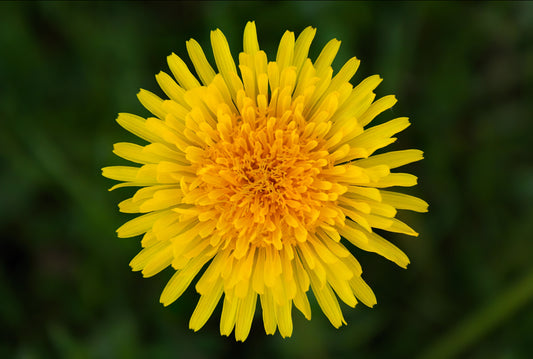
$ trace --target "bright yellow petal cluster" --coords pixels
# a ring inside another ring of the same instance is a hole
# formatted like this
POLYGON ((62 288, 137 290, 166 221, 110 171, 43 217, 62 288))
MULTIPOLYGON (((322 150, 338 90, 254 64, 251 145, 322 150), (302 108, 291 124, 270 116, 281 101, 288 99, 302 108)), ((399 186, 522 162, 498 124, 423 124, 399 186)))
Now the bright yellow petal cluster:
POLYGON ((167 59, 174 78, 161 71, 155 78, 169 99, 165 100, 145 90, 138 93, 139 100, 155 117, 143 118, 129 114, 120 114, 117 120, 120 126, 150 143, 144 146, 128 143, 115 143, 114 153, 142 166, 138 167, 116 166, 103 168, 103 176, 123 182, 113 187, 133 186, 141 187, 133 196, 118 205, 124 213, 145 213, 118 228, 118 237, 142 236, 143 249, 129 264, 148 278, 171 265, 176 271, 161 294, 161 302, 167 306, 179 297, 203 268, 207 267, 194 287, 201 296, 190 321, 190 328, 197 330, 204 325, 223 296, 220 332, 227 336, 235 329, 236 340, 245 340, 248 335, 259 297, 266 334, 273 334, 278 329, 283 337, 291 336, 293 304, 310 320, 311 312, 307 294, 311 290, 324 313, 336 328, 345 323, 337 297, 353 308, 358 300, 371 307, 376 303, 375 295, 361 278, 361 267, 341 238, 366 251, 376 252, 403 267, 409 263, 407 256, 398 248, 374 232, 373 228, 417 236, 416 232, 395 217, 398 208, 425 212, 428 206, 422 199, 380 189, 387 187, 416 185, 416 176, 404 173, 391 173, 392 169, 422 159, 422 151, 406 150, 373 155, 375 151, 395 141, 394 135, 409 126, 408 119, 402 117, 371 128, 365 128, 378 114, 392 107, 396 101, 394 95, 375 100, 374 90, 382 80, 378 75, 369 77, 354 88, 349 82, 359 66, 359 60, 352 58, 333 76, 331 65, 341 43, 331 39, 314 62, 307 55, 316 30, 308 26, 296 39, 288 30, 281 39, 275 61, 268 61, 267 56, 259 47, 254 22, 249 22, 244 31, 244 49, 236 66, 225 37, 219 29, 210 34, 217 71, 212 68, 199 44, 193 40, 187 41, 187 49, 197 75, 192 74, 183 60, 173 53, 167 59))

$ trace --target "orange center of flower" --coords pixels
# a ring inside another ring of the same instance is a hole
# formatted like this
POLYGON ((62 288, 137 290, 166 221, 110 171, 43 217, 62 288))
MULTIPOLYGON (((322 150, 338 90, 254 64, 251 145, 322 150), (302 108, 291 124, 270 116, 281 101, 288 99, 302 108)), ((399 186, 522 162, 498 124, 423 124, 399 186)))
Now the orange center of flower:
POLYGON ((279 250, 284 245, 306 240, 309 232, 324 222, 334 224, 333 220, 338 214, 332 205, 338 196, 338 191, 331 191, 335 184, 328 182, 328 172, 333 166, 329 152, 323 148, 326 141, 322 138, 326 124, 322 130, 307 125, 290 111, 286 111, 282 117, 261 118, 260 114, 247 120, 238 115, 234 117, 229 129, 215 143, 204 150, 203 159, 198 165, 199 188, 205 192, 209 200, 202 201, 206 211, 214 214, 217 229, 222 238, 230 239, 235 247, 235 256, 244 255, 249 245, 260 246, 273 245, 279 250))

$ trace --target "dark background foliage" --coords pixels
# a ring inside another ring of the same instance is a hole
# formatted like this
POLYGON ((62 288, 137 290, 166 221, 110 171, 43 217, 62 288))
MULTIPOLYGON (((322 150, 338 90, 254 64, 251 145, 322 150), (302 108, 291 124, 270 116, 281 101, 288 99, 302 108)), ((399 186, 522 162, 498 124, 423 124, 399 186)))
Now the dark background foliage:
POLYGON ((342 2, 71 2, 1 2, 0 11, 0 358, 135 358, 158 357, 401 358, 410 357, 529 358, 533 325, 533 234, 533 2, 382 3, 342 2), (344 42, 333 66, 337 69, 354 54, 363 61, 354 82, 378 72, 384 79, 377 96, 396 94, 399 104, 379 117, 378 122, 406 115, 413 123, 391 148, 421 148, 427 159, 406 169, 419 176, 419 187, 408 190, 430 202, 430 213, 402 215, 420 233, 420 237, 388 236, 408 253, 412 263, 406 271, 380 257, 354 250, 364 269, 364 276, 379 298, 375 309, 342 307, 349 325, 334 330, 314 302, 312 322, 294 311, 294 337, 266 336, 258 314, 248 340, 243 344, 218 334, 220 307, 199 334, 188 330, 188 319, 198 298, 192 287, 169 308, 157 302, 172 269, 147 280, 129 270, 128 262, 140 249, 139 239, 117 239, 114 230, 131 216, 119 214, 115 204, 129 194, 128 189, 106 192, 113 182, 99 176, 102 166, 125 163, 111 154, 112 143, 135 139, 113 121, 119 111, 148 115, 134 96, 140 87, 162 94, 153 76, 167 67, 165 57, 172 52, 186 58, 185 41, 194 36, 210 54, 209 31, 220 27, 229 40, 234 56, 242 50, 242 31, 247 20, 256 20, 260 43, 272 60, 279 40, 286 28, 297 33, 310 24, 318 29, 311 53, 314 58, 329 39, 336 37, 344 42))

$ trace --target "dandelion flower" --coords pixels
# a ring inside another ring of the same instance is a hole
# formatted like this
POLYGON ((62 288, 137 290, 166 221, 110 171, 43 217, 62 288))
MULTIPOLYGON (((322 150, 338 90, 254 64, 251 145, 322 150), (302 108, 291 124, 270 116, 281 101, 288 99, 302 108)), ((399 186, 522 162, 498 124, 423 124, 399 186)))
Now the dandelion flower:
POLYGON ((281 39, 275 61, 269 61, 259 46, 254 22, 249 22, 244 29, 243 49, 236 64, 221 30, 211 31, 211 43, 217 70, 210 65, 200 45, 193 38, 185 44, 197 76, 193 75, 183 60, 173 53, 167 59, 173 77, 161 71, 155 78, 168 99, 163 99, 145 89, 139 92, 138 99, 154 116, 145 119, 132 114, 120 113, 116 122, 149 144, 115 143, 114 153, 141 166, 113 166, 103 168, 103 176, 123 182, 112 187, 140 187, 134 195, 118 204, 121 212, 142 214, 118 228, 118 238, 142 235, 142 250, 129 264, 148 278, 171 266, 175 272, 161 294, 160 301, 166 306, 175 301, 198 276, 194 288, 201 295, 188 325, 196 331, 204 325, 222 298, 223 304, 220 325, 221 334, 229 336, 234 329, 236 340, 247 339, 259 301, 266 334, 274 334, 277 329, 284 338, 292 335, 292 314, 293 305, 309 320, 312 312, 307 295, 312 292, 323 312, 336 328, 345 323, 338 298, 352 308, 359 301, 370 307, 377 303, 373 292, 363 280, 361 266, 351 252, 354 247, 378 254, 405 268, 410 261, 402 251, 375 232, 374 228, 416 236, 416 232, 395 217, 398 209, 425 212, 428 205, 421 199, 381 188, 416 185, 416 176, 390 170, 424 158, 421 151, 413 149, 374 154, 378 150, 395 141, 394 135, 410 125, 405 116, 369 128, 374 117, 396 104, 395 96, 385 96, 375 101, 374 90, 382 80, 378 75, 368 77, 355 87, 350 82, 361 61, 353 57, 334 75, 331 65, 341 44, 336 38, 327 43, 315 61, 308 58, 308 51, 316 30, 308 26, 296 39, 293 32, 287 31, 281 39))

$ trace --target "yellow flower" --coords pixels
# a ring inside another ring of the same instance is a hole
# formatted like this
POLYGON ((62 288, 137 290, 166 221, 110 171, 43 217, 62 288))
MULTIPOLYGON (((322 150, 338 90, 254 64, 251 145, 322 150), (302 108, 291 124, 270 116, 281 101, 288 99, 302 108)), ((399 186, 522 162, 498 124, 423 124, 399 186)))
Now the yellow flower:
POLYGON ((156 75, 157 81, 169 99, 165 100, 146 90, 139 91, 138 99, 155 117, 143 118, 130 114, 120 113, 116 122, 150 144, 142 146, 130 143, 115 143, 114 154, 141 165, 103 167, 103 176, 122 182, 111 189, 127 186, 141 187, 133 196, 119 204, 120 212, 144 214, 129 221, 117 230, 119 238, 143 235, 142 250, 129 265, 149 278, 171 265, 176 270, 159 299, 165 306, 175 301, 187 288, 202 269, 206 268, 194 287, 201 296, 190 320, 190 328, 197 331, 204 325, 224 295, 220 332, 229 336, 235 327, 235 339, 244 341, 249 333, 259 297, 266 334, 274 334, 277 328, 283 337, 291 336, 293 328, 291 312, 294 305, 310 320, 311 310, 307 295, 310 288, 324 313, 336 328, 345 323, 337 297, 353 308, 358 300, 370 307, 377 303, 374 294, 361 277, 362 268, 346 246, 348 242, 363 250, 377 253, 405 268, 410 261, 401 250, 374 232, 373 228, 417 236, 416 232, 395 217, 398 209, 426 212, 428 206, 422 199, 380 188, 416 185, 416 177, 406 173, 393 173, 389 170, 424 158, 421 151, 412 149, 374 155, 375 151, 395 141, 394 135, 410 125, 405 116, 370 128, 368 124, 379 114, 395 105, 395 96, 385 96, 374 102, 374 90, 382 80, 378 75, 370 76, 354 87, 349 82, 361 62, 352 57, 334 77, 331 65, 341 43, 335 39, 327 43, 314 63, 307 54, 316 30, 308 26, 295 40, 294 33, 287 31, 281 39, 275 61, 269 61, 259 46, 254 22, 249 22, 244 31, 243 52, 239 54, 239 65, 235 64, 226 39, 220 30, 211 31, 211 43, 218 72, 211 67, 198 43, 192 39, 186 44, 197 78, 192 74, 183 60, 174 54, 167 58, 174 79, 163 71, 156 75))

